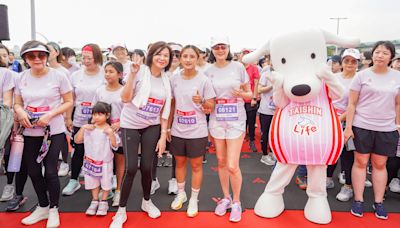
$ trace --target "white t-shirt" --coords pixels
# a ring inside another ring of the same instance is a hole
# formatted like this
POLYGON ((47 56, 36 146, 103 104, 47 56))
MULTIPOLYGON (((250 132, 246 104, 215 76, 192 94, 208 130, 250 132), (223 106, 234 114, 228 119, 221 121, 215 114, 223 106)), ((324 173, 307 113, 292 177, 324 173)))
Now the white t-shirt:
MULTIPOLYGON (((258 111, 260 113, 266 115, 274 115, 275 109, 276 109, 275 105, 273 101, 273 91, 272 88, 269 92, 265 93, 261 93, 261 97, 260 104, 258 111)), ((261 74, 260 82, 259 80, 260 85, 264 86, 268 86, 269 83, 267 79, 267 75, 271 73, 268 71, 266 71, 261 74)))
POLYGON ((120 122, 120 117, 123 106, 122 100, 121 97, 121 93, 123 89, 123 87, 122 87, 115 91, 110 91, 106 89, 106 85, 104 85, 98 88, 97 88, 95 96, 92 102, 94 104, 93 105, 97 103, 95 102, 101 101, 111 105, 111 123, 120 122))
POLYGON ((205 65, 201 66, 196 66, 196 69, 201 72, 203 73, 206 72, 207 69, 211 66, 213 65, 211 64, 207 62, 206 61, 205 65))
POLYGON ((75 72, 81 69, 81 67, 77 64, 73 64, 70 68, 66 69, 69 71, 69 75, 71 75, 75 72))
MULTIPOLYGON (((165 103, 166 97, 166 92, 164 87, 163 82, 161 77, 150 76, 150 80, 151 88, 150 94, 147 105, 143 107, 139 108, 134 105, 132 101, 124 104, 121 114, 121 121, 120 125, 122 128, 133 129, 143 129, 150 126, 160 124, 160 114, 163 107, 165 103)), ((140 70, 137 74, 136 79, 133 83, 135 84, 134 97, 140 92, 144 70, 140 70)))
POLYGON ((214 128, 221 127, 228 128, 232 127, 241 130, 245 130, 246 114, 244 107, 244 100, 241 98, 237 98, 233 97, 231 91, 234 89, 239 89, 241 84, 249 82, 249 77, 242 63, 232 61, 222 68, 219 68, 214 65, 210 66, 208 70, 205 73, 211 80, 216 96, 215 110, 211 113, 210 118, 209 127, 214 128))
POLYGON ((353 126, 369 130, 384 132, 389 132, 397 130, 395 120, 396 116, 395 109, 395 97, 399 94, 400 82, 400 72, 392 69, 390 69, 386 74, 382 75, 375 74, 370 67, 356 74, 351 84, 350 89, 359 92, 359 98, 357 103, 353 122, 353 126))
MULTIPOLYGON (((104 133, 103 129, 96 128, 93 130, 85 130, 84 134, 84 138, 85 156, 87 156, 92 159, 96 161, 109 162, 111 162, 113 158, 113 154, 112 149, 118 149, 112 147, 111 142, 107 134, 105 133, 104 133)), ((120 140, 117 134, 115 134, 118 144, 120 140)))
MULTIPOLYGON (((21 73, 16 82, 15 94, 22 97, 24 104, 24 108, 31 118, 37 118, 57 108, 61 105, 61 101, 62 95, 72 91, 71 84, 65 75, 50 67, 47 74, 38 78, 31 75, 31 70, 27 70, 21 73)), ((66 131, 63 115, 59 114, 51 119, 49 123, 50 129, 50 134, 53 135, 62 133, 66 131)), ((40 127, 35 127, 33 128, 26 128, 23 133, 26 136, 44 136, 44 129, 40 127)))
POLYGON ((105 84, 104 73, 102 69, 95 75, 90 76, 85 73, 84 69, 82 69, 72 74, 72 81, 71 81, 75 96, 75 100, 74 103, 75 109, 73 122, 73 126, 80 127, 87 123, 91 116, 93 104, 92 103, 94 97, 96 93, 97 88, 105 84))
POLYGON ((210 80, 203 73, 199 72, 196 76, 190 80, 183 79, 182 74, 177 74, 172 76, 171 79, 172 95, 175 100, 175 107, 173 124, 171 128, 171 134, 174 136, 187 139, 202 138, 208 136, 208 132, 206 116, 201 110, 201 105, 194 104, 191 97, 198 91, 201 97, 206 100, 214 98, 216 96, 210 80))
POLYGON ((351 82, 352 82, 353 78, 344 78, 342 72, 339 73, 335 74, 336 78, 337 76, 339 80, 338 80, 343 86, 345 90, 344 91, 343 97, 341 99, 335 100, 332 103, 336 109, 339 115, 345 112, 347 108, 348 104, 349 95, 351 82))
POLYGON ((14 80, 15 80, 14 75, 11 70, 6 69, 8 68, 2 68, 1 66, 0 71, 0 104, 4 103, 3 102, 3 93, 4 93, 14 88, 15 86, 14 80))

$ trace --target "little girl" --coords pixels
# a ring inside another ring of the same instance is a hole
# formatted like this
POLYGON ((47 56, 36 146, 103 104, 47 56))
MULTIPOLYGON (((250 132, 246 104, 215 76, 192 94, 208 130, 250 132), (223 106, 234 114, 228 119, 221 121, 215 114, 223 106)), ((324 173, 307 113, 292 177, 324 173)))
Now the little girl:
POLYGON ((92 200, 90 205, 86 212, 87 215, 94 215, 103 216, 107 215, 108 207, 107 196, 112 187, 113 169, 113 154, 112 149, 118 149, 118 143, 119 139, 110 126, 111 108, 109 104, 102 102, 97 102, 93 108, 92 115, 91 124, 84 125, 78 132, 75 137, 75 142, 80 143, 84 143, 85 147, 84 162, 83 169, 86 189, 91 190, 92 196, 92 200), (104 192, 99 203, 99 196, 100 187, 104 192))

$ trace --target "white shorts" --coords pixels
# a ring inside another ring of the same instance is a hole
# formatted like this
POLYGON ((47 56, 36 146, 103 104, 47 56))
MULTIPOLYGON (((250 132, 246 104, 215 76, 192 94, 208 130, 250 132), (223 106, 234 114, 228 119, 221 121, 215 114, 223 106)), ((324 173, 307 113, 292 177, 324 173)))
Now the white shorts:
POLYGON ((245 131, 245 129, 238 129, 237 127, 233 127, 225 128, 227 127, 217 126, 219 127, 210 128, 209 130, 212 137, 218 139, 235 139, 240 137, 245 131))
POLYGON ((101 177, 93 177, 89 175, 85 174, 84 177, 85 185, 85 189, 88 190, 94 189, 100 186, 102 190, 108 191, 112 189, 113 171, 113 162, 111 161, 112 162, 103 163, 103 173, 101 177))

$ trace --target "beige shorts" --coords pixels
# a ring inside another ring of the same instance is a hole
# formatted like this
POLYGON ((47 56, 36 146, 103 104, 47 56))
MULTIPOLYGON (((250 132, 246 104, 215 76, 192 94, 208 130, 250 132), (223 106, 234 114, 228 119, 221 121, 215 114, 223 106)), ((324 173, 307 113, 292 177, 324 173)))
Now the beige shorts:
POLYGON ((245 129, 239 129, 236 127, 232 127, 226 128, 228 127, 217 126, 219 127, 210 128, 209 130, 212 137, 218 139, 235 139, 240 137, 245 131, 245 129))
POLYGON ((100 186, 102 190, 108 191, 112 189, 113 171, 113 162, 111 161, 112 162, 103 163, 103 172, 101 177, 93 177, 89 175, 85 174, 84 177, 85 185, 85 189, 88 190, 94 189, 100 186))

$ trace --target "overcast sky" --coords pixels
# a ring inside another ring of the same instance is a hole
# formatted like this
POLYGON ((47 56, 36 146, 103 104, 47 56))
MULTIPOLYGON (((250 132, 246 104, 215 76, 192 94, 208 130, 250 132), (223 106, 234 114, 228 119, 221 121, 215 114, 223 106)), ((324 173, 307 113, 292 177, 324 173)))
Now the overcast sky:
MULTIPOLYGON (((63 46, 79 48, 88 43, 96 43, 105 48, 117 43, 125 44, 129 49, 140 48, 146 48, 148 43, 160 40, 178 42, 184 44, 195 44, 205 46, 209 46, 210 37, 214 35, 225 35, 229 36, 233 50, 239 50, 244 47, 255 48, 262 44, 272 35, 303 28, 318 27, 336 34, 336 21, 328 19, 332 17, 345 17, 349 18, 340 22, 340 35, 360 38, 362 42, 400 39, 400 0, 291 0, 236 0, 124 0, 36 0, 36 22, 37 40, 46 41, 44 37, 51 41, 59 42, 63 46)), ((0 0, 0 4, 8 5, 9 24, 11 40, 2 42, 11 48, 15 45, 20 46, 31 38, 30 19, 30 0, 0 0)))

